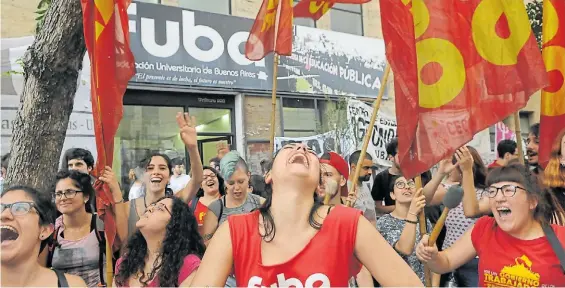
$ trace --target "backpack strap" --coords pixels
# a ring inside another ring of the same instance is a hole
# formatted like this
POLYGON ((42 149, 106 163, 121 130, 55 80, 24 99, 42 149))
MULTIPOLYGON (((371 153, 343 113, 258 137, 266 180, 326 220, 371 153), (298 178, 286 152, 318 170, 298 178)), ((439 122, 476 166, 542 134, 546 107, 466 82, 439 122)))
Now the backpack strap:
POLYGON ((221 204, 221 206, 219 215, 217 216, 218 218, 218 228, 220 224, 220 220, 222 216, 224 207, 226 205, 225 202, 225 196, 223 196, 220 198, 221 204))
POLYGON ((565 274, 565 251, 563 247, 555 234, 555 233, 550 225, 542 225, 542 228, 554 252, 559 260, 562 269, 564 274, 565 274))
POLYGON ((97 224, 98 218, 97 214, 92 214, 90 227, 90 231, 95 231, 95 234, 98 241, 99 251, 99 259, 98 263, 99 269, 100 282, 98 286, 101 287, 106 287, 106 284, 104 280, 104 261, 106 245, 106 241, 104 233, 104 231, 99 229, 97 224))
POLYGON ((194 214, 196 207, 198 203, 200 197, 195 196, 192 200, 191 202, 190 211, 190 212, 194 214))
POLYGON ((57 279, 57 283, 58 287, 65 287, 65 288, 69 287, 69 286, 68 282, 64 273, 59 270, 54 269, 52 270, 56 273, 57 279))
POLYGON ((51 239, 48 244, 47 246, 48 252, 46 264, 47 269, 52 267, 52 262, 55 250, 58 245, 58 241, 57 238, 59 233, 60 227, 57 227, 53 233, 51 239))

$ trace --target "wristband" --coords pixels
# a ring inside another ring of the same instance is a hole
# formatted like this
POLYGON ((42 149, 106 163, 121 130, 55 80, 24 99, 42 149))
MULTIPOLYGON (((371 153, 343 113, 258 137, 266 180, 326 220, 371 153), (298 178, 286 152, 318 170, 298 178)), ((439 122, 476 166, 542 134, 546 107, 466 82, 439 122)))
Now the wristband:
POLYGON ((119 204, 124 203, 124 199, 122 198, 121 200, 114 203, 115 204, 119 204))
POLYGON ((412 224, 419 224, 419 222, 415 221, 407 220, 409 219, 404 219, 404 222, 412 224))
POLYGON ((409 210, 408 213, 408 214, 418 217, 418 214, 410 212, 409 210))

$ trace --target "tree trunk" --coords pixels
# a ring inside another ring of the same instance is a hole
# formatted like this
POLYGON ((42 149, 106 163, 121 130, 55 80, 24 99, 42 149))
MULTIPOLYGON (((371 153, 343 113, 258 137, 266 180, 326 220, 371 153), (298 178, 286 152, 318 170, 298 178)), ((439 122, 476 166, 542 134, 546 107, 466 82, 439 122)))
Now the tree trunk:
POLYGON ((20 105, 15 119, 11 147, 11 157, 5 187, 16 185, 28 185, 48 194, 52 190, 64 141, 77 87, 77 81, 86 49, 83 32, 81 5, 80 0, 53 0, 45 16, 43 25, 33 43, 28 49, 23 59, 24 79, 24 86, 20 101, 20 105))

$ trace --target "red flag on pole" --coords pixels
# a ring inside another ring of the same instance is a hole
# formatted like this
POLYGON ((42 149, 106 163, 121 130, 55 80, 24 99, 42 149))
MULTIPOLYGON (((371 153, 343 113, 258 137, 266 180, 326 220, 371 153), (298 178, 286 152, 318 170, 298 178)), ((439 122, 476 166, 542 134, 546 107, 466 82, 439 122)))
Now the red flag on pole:
MULTIPOLYGON (((96 175, 99 176, 106 166, 111 166, 113 160, 114 138, 123 114, 123 97, 129 80, 135 73, 134 59, 129 44, 129 36, 127 8, 132 0, 81 0, 85 40, 91 64, 91 97, 97 152, 96 175)), ((111 212, 107 211, 114 202, 108 186, 97 180, 95 186, 97 197, 97 205, 98 213, 104 222, 107 240, 112 246, 116 233, 116 225, 111 212)))
POLYGON ((550 85, 543 89, 541 95, 541 108, 538 163, 545 167, 550 159, 551 147, 561 130, 565 128, 565 0, 544 0, 543 5, 543 18, 542 53, 548 74, 550 85))
POLYGON ((263 1, 251 30, 245 46, 245 56, 250 60, 257 61, 263 59, 268 53, 275 52, 280 55, 290 56, 292 52, 293 22, 293 17, 292 0, 263 0, 263 1), (280 3, 280 13, 277 20, 277 13, 280 3), (278 22, 278 30, 274 30, 278 22))
POLYGON ((547 85, 547 77, 540 53, 532 33, 523 1, 481 0, 456 1, 446 0, 381 0, 381 18, 388 59, 395 76, 395 95, 399 145, 399 160, 403 174, 408 178, 412 178, 431 167, 445 157, 451 156, 456 149, 469 142, 476 133, 500 121, 526 105, 530 95, 547 85))
POLYGON ((293 10, 295 18, 309 18, 315 21, 319 20, 325 13, 337 3, 350 4, 361 4, 369 2, 371 0, 303 0, 294 6, 293 10))

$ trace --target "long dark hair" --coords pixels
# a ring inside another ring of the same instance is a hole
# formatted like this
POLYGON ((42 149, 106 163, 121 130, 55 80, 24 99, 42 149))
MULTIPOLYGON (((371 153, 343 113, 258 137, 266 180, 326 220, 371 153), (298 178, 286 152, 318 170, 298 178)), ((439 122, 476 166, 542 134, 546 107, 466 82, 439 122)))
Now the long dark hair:
MULTIPOLYGON (((78 187, 82 192, 85 197, 88 196, 88 200, 85 204, 85 209, 87 213, 92 213, 94 212, 92 208, 94 207, 95 192, 93 187, 91 183, 91 179, 90 175, 74 170, 60 170, 56 175, 56 184, 61 180, 69 178, 69 179, 73 180, 74 185, 78 187)), ((54 191, 56 189, 51 189, 54 191)))
POLYGON ((538 177, 527 167, 521 164, 512 164, 506 166, 494 168, 488 175, 486 184, 489 186, 495 183, 504 182, 514 182, 518 183, 524 187, 527 193, 529 198, 535 199, 539 202, 534 210, 534 219, 543 224, 549 224, 553 220, 562 225, 561 221, 565 215, 565 211, 555 196, 546 189, 540 188, 538 177))
MULTIPOLYGON (((221 196, 224 196, 226 192, 225 191, 224 179, 223 178, 216 169, 208 166, 203 166, 203 171, 205 170, 209 170, 213 172, 216 176, 218 180, 218 182, 219 192, 221 196)), ((201 186, 196 194, 196 196, 197 198, 205 196, 204 195, 204 191, 201 186)))
POLYGON ((142 233, 138 230, 132 235, 128 242, 119 271, 115 277, 115 281, 119 286, 123 286, 132 275, 140 275, 139 282, 146 286, 156 276, 161 287, 179 287, 178 277, 186 256, 192 254, 196 255, 201 258, 206 250, 202 239, 199 233, 195 216, 190 211, 188 205, 178 198, 166 196, 155 202, 155 203, 167 198, 172 199, 173 203, 171 212, 172 216, 166 227, 166 233, 158 256, 149 275, 144 274, 145 263, 148 252, 147 243, 142 233))
MULTIPOLYGON (((272 185, 265 183, 265 191, 266 199, 262 206, 258 208, 263 221, 264 233, 259 234, 265 242, 271 242, 274 238, 276 234, 276 229, 273 217, 270 210, 272 203, 272 185)), ((309 222, 310 226, 318 230, 322 228, 322 224, 315 220, 314 216, 319 207, 323 206, 323 204, 317 195, 316 191, 314 189, 313 194, 314 203, 310 211, 309 216, 309 222)), ((274 156, 272 160, 265 164, 266 171, 271 172, 274 161, 278 154, 278 151, 274 156)), ((322 172, 320 169, 319 183, 322 184, 322 172)))
MULTIPOLYGON (((166 163, 170 173, 169 177, 172 177, 173 173, 173 167, 171 159, 166 154, 158 153, 152 153, 152 154, 142 161, 142 165, 140 166, 144 167, 144 168, 146 172, 149 165, 150 165, 151 161, 154 157, 160 157, 164 159, 166 163)), ((170 187, 168 183, 165 188, 165 195, 169 196, 174 195, 174 192, 170 187)))

